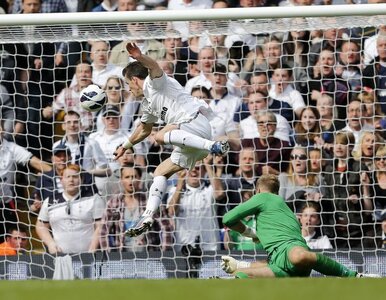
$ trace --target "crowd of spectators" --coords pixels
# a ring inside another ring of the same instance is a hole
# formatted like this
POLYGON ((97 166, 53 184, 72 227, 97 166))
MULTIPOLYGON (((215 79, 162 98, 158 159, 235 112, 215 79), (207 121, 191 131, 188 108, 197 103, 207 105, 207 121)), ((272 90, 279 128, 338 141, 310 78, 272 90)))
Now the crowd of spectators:
MULTIPOLYGON (((226 249, 248 250, 261 248, 250 240, 224 228, 221 219, 226 212, 253 195, 256 181, 262 174, 276 174, 281 182, 280 194, 298 217, 304 237, 311 248, 386 248, 386 25, 375 28, 344 28, 271 34, 195 35, 190 33, 200 27, 200 22, 172 22, 165 32, 165 38, 157 40, 138 38, 133 40, 142 51, 156 60, 167 75, 174 78, 192 95, 207 102, 212 110, 211 122, 213 139, 229 141, 231 150, 226 157, 208 157, 193 169, 179 173, 168 181, 169 190, 149 232, 139 238, 131 238, 123 234, 144 211, 148 190, 155 167, 172 153, 169 145, 158 145, 154 137, 163 125, 160 120, 147 140, 126 151, 125 155, 116 161, 113 154, 117 146, 125 142, 140 120, 142 102, 131 94, 122 76, 122 68, 131 60, 125 52, 126 41, 97 41, 81 42, 0 44, 0 120, 0 222, 1 254, 13 255, 35 248, 24 241, 36 234, 50 254, 85 252, 100 249, 111 251, 139 251, 180 250, 188 245, 211 251, 226 249), (79 107, 79 95, 81 90, 91 84, 98 84, 106 91, 107 103, 100 112, 90 113, 79 107)), ((330 5, 332 1, 268 0, 102 0, 16 0, 0 2, 2 12, 15 14, 95 11, 126 11, 160 9, 182 9, 304 5, 330 5)), ((129 24, 127 28, 133 37, 140 29, 141 24, 129 24)), ((40 28, 27 25, 23 30, 31 32, 40 28)), ((368 0, 369 3, 384 3, 384 0, 368 0)), ((252 227, 252 219, 246 218, 245 223, 252 227)))

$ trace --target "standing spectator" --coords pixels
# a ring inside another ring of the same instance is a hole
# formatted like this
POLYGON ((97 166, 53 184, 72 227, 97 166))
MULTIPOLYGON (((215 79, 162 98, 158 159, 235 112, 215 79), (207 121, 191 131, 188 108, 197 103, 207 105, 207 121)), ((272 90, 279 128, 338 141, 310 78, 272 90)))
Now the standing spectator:
POLYGON ((15 199, 15 182, 16 168, 18 165, 27 167, 31 167, 38 172, 47 172, 51 170, 51 167, 46 163, 42 161, 24 148, 12 142, 7 141, 3 136, 2 122, 1 120, 0 127, 0 200, 0 236, 6 232, 9 223, 15 223, 17 220, 17 207, 15 199))
POLYGON ((385 144, 385 141, 376 133, 372 131, 362 131, 359 141, 359 145, 357 149, 352 153, 355 160, 359 161, 362 164, 366 166, 369 171, 374 171, 375 167, 375 163, 374 158, 375 154, 380 147, 385 144))
MULTIPOLYGON (((191 9, 210 9, 212 6, 212 0, 184 0, 180 1, 176 0, 171 0, 168 2, 167 9, 170 10, 183 10, 186 12, 191 9)), ((189 22, 177 21, 173 21, 172 24, 173 29, 178 30, 181 34, 184 40, 188 39, 189 33, 189 22)))
MULTIPOLYGON (((117 76, 113 75, 108 78, 104 87, 107 99, 106 104, 114 105, 118 107, 120 112, 121 118, 121 128, 127 131, 131 131, 131 127, 132 127, 135 119, 139 117, 138 114, 140 107, 140 102, 129 98, 129 93, 126 91, 125 86, 123 79, 117 76)), ((97 115, 97 119, 96 126, 97 131, 103 131, 105 127, 102 118, 102 114, 103 110, 100 110, 97 115)))
POLYGON ((210 164, 212 157, 205 158, 205 165, 196 165, 195 168, 187 172, 183 171, 179 173, 177 185, 169 191, 168 208, 169 216, 174 217, 175 226, 174 233, 175 231, 176 244, 178 251, 185 245, 195 246, 196 241, 200 241, 199 247, 204 251, 215 251, 219 249, 219 241, 220 233, 217 221, 215 208, 217 202, 224 199, 224 192, 220 178, 221 174, 215 173, 210 164), (211 183, 207 186, 203 181, 205 174, 205 170, 211 183))
MULTIPOLYGON (((105 126, 103 130, 92 133, 89 137, 90 142, 97 144, 102 152, 102 154, 107 160, 109 169, 113 172, 118 171, 119 167, 120 167, 119 162, 114 159, 114 152, 120 145, 127 141, 129 135, 127 131, 122 130, 120 123, 120 119, 121 121, 119 106, 111 104, 107 104, 103 109, 102 114, 102 120, 105 126)), ((112 182, 113 177, 100 177, 96 179, 98 188, 103 195, 111 195, 117 193, 119 190, 119 182, 112 182)), ((141 146, 141 144, 137 144, 136 149, 141 146)), ((141 153, 145 151, 137 151, 141 153)))
POLYGON ((215 62, 215 55, 213 47, 205 47, 200 50, 198 57, 198 67, 200 74, 188 80, 185 86, 185 89, 189 94, 194 86, 205 86, 209 91, 212 87, 212 84, 211 84, 213 76, 212 71, 213 73, 213 69, 215 62))
MULTIPOLYGON (((64 169, 70 164, 72 160, 71 155, 71 151, 66 145, 62 144, 58 144, 53 150, 52 161, 52 170, 47 172, 43 172, 37 179, 34 190, 32 194, 32 199, 29 200, 29 207, 32 212, 37 213, 40 211, 41 205, 43 200, 49 197, 52 197, 55 193, 59 193, 63 192, 63 187, 61 181, 61 177, 64 169)), ((89 189, 96 193, 97 189, 94 182, 94 178, 87 172, 83 172, 83 179, 81 188, 85 190, 89 189)))
POLYGON ((386 146, 384 145, 378 149, 374 158, 375 160, 375 169, 372 173, 372 180, 373 184, 371 188, 372 190, 372 194, 374 198, 374 214, 376 222, 382 222, 382 215, 385 214, 386 208, 386 146))
MULTIPOLYGON (((236 125, 233 121, 233 117, 236 110, 241 103, 241 99, 237 97, 230 95, 226 86, 227 80, 227 70, 225 66, 217 63, 213 66, 212 75, 213 73, 212 82, 211 95, 213 100, 209 101, 209 106, 212 110, 214 114, 217 118, 222 119, 229 127, 225 129, 226 133, 227 138, 232 150, 238 150, 240 146, 239 136, 236 130, 236 125)), ((221 123, 217 122, 217 123, 211 120, 211 124, 215 139, 220 140, 224 139, 225 137, 223 134, 222 137, 219 133, 224 130, 220 127, 221 123)))
MULTIPOLYGON (((240 134, 242 139, 251 139, 260 137, 260 133, 258 129, 257 117, 260 112, 266 112, 268 111, 274 113, 269 109, 267 101, 269 101, 265 95, 260 92, 257 92, 249 94, 248 99, 248 109, 250 114, 248 118, 243 119, 240 123, 240 134)), ((277 113, 274 114, 276 121, 274 136, 276 138, 290 143, 290 136, 291 128, 288 122, 284 117, 277 113)))
POLYGON ((334 100, 334 104, 338 109, 338 113, 337 117, 342 120, 346 118, 346 107, 350 99, 348 83, 335 73, 334 68, 336 64, 336 59, 333 51, 325 49, 321 52, 317 61, 313 68, 313 73, 308 83, 308 98, 306 103, 311 106, 315 106, 317 100, 320 96, 321 93, 325 93, 331 96, 334 100))
POLYGON ((362 88, 362 84, 361 80, 362 76, 362 61, 360 51, 360 46, 356 42, 351 40, 347 40, 342 42, 341 51, 339 54, 338 61, 339 62, 336 68, 336 74, 341 77, 349 83, 351 90, 356 91, 360 90, 362 88))
POLYGON ((63 117, 65 112, 75 109, 77 111, 79 111, 82 122, 82 130, 87 132, 92 130, 93 126, 93 115, 89 112, 85 110, 80 106, 80 102, 79 100, 81 91, 85 88, 92 84, 92 66, 88 63, 78 63, 75 72, 75 76, 77 84, 73 86, 63 89, 52 104, 52 106, 48 106, 43 109, 43 115, 46 119, 50 118, 55 115, 55 121, 63 121, 63 117))
POLYGON ((326 235, 322 235, 320 211, 319 205, 315 203, 311 202, 307 203, 302 207, 299 218, 301 225, 302 235, 310 249, 331 249, 332 247, 331 243, 329 239, 326 235))
POLYGON ((294 147, 291 152, 289 166, 287 172, 283 172, 279 175, 280 187, 279 193, 286 201, 288 205, 294 213, 299 213, 301 208, 306 201, 313 201, 317 202, 321 201, 324 193, 323 186, 323 180, 321 174, 312 173, 309 171, 308 154, 304 148, 298 147, 294 147))
POLYGON ((307 147, 311 146, 320 147, 324 144, 324 142, 321 136, 321 130, 319 122, 320 116, 318 110, 314 107, 310 106, 302 109, 299 118, 300 120, 296 124, 294 130, 295 140, 296 144, 303 147, 307 147))
POLYGON ((17 224, 19 225, 11 227, 7 230, 7 234, 4 242, 0 244, 0 256, 11 256, 23 254, 27 249, 28 245, 28 239, 27 228, 22 225, 17 224))
POLYGON ((358 247, 363 246, 362 241, 364 236, 363 229, 363 224, 369 221, 370 213, 373 209, 373 205, 370 196, 370 180, 367 174, 367 168, 358 161, 354 160, 351 154, 355 140, 353 134, 348 132, 341 132, 336 135, 334 146, 334 159, 331 164, 327 165, 325 169, 325 181, 327 193, 332 200, 334 217, 333 223, 336 247, 358 247))
POLYGON ((344 131, 350 132, 354 135, 355 141, 355 146, 354 150, 357 150, 359 146, 360 133, 364 131, 373 131, 374 129, 372 126, 366 123, 365 112, 365 107, 359 99, 353 99, 347 107, 347 126, 341 130, 344 131))
POLYGON ((289 143, 280 139, 275 137, 275 133, 277 124, 276 117, 273 113, 262 111, 257 114, 257 129, 260 137, 252 139, 242 139, 242 147, 252 147, 255 149, 257 156, 257 162, 256 171, 258 176, 265 174, 273 174, 277 175, 282 171, 287 169, 290 153, 290 147, 289 143))
POLYGON ((362 85, 364 87, 368 87, 376 91, 377 91, 377 98, 381 104, 382 112, 386 115, 386 91, 385 87, 386 81, 386 67, 384 66, 386 62, 386 34, 380 34, 377 39, 376 47, 377 47, 378 54, 370 64, 363 70, 362 85))
POLYGON ((293 78, 293 73, 289 66, 283 63, 282 67, 278 67, 273 71, 271 88, 269 92, 269 96, 273 99, 285 102, 290 106, 295 113, 297 117, 300 117, 300 114, 305 105, 303 98, 299 91, 293 88, 292 84, 293 78))
POLYGON ((13 4, 12 13, 15 14, 25 9, 26 8, 22 5, 27 5, 24 3, 31 3, 28 5, 29 7, 33 6, 37 6, 36 2, 39 2, 39 12, 44 13, 56 13, 67 12, 67 8, 66 1, 64 0, 13 0, 13 4))
POLYGON ((135 167, 131 164, 124 165, 119 169, 120 179, 123 189, 122 193, 111 196, 107 203, 106 209, 103 215, 100 237, 100 247, 102 250, 115 251, 128 251, 137 252, 153 250, 166 250, 170 247, 172 242, 171 237, 171 227, 164 211, 162 211, 161 216, 157 214, 155 221, 149 231, 145 234, 139 237, 130 237, 124 233, 132 226, 145 210, 146 204, 146 196, 141 185, 141 169, 135 167))
POLYGON ((64 169, 61 179, 63 187, 63 193, 57 193, 52 197, 45 199, 41 208, 36 226, 36 231, 39 237, 47 247, 50 254, 65 253, 72 253, 93 252, 97 250, 99 246, 99 237, 101 220, 105 206, 105 203, 99 195, 91 193, 91 191, 83 192, 81 188, 82 180, 80 166, 71 164, 64 169))
POLYGON ((80 131, 81 124, 80 115, 77 111, 71 110, 70 109, 64 117, 63 129, 65 133, 64 137, 53 145, 53 149, 60 144, 65 145, 71 150, 72 163, 77 164, 92 175, 99 177, 111 176, 111 172, 106 158, 98 144, 88 138, 85 134, 80 131))

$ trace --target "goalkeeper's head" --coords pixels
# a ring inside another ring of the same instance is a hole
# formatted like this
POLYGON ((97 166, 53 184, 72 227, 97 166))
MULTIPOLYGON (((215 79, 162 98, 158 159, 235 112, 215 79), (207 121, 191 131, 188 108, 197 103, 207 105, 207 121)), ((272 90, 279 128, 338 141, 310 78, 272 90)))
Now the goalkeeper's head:
POLYGON ((279 182, 278 177, 272 174, 268 174, 266 175, 262 175, 257 181, 257 185, 256 187, 257 193, 269 193, 278 194, 279 192, 280 183, 279 182))

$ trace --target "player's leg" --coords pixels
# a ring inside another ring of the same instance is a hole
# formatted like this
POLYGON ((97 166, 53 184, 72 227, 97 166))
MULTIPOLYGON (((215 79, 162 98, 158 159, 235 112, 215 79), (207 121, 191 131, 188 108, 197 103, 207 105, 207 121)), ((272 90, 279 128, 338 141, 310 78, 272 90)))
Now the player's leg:
POLYGON ((349 277, 356 277, 357 272, 349 269, 341 264, 330 258, 320 253, 311 252, 304 248, 299 246, 295 246, 289 251, 288 256, 291 263, 299 270, 303 270, 311 268, 323 274, 328 276, 349 277))
POLYGON ((175 145, 182 148, 189 147, 197 149, 207 150, 213 154, 221 155, 226 154, 229 149, 229 145, 227 141, 216 142, 211 140, 211 127, 208 120, 200 114, 197 118, 188 123, 184 123, 179 125, 169 124, 165 126, 162 130, 157 133, 155 137, 156 141, 160 144, 170 144, 175 145))
POLYGON ((130 236, 139 236, 150 228, 153 222, 153 215, 160 205, 163 197, 165 193, 167 186, 167 180, 170 176, 179 171, 183 170, 184 168, 172 162, 171 158, 169 158, 162 162, 156 169, 154 173, 153 183, 152 184, 149 191, 149 197, 146 206, 146 210, 132 228, 130 228, 125 232, 130 236))

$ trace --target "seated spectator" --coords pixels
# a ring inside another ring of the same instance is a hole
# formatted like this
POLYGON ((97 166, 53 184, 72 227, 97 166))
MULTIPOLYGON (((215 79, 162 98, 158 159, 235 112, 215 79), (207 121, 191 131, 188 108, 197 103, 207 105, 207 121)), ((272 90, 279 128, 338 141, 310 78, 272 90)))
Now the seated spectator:
POLYGON ((326 235, 322 235, 321 225, 320 208, 316 203, 310 202, 312 203, 306 203, 302 208, 300 212, 299 219, 301 224, 302 230, 302 235, 310 249, 332 249, 331 243, 329 239, 326 235))
POLYGON ((269 92, 269 96, 273 99, 285 102, 291 107, 294 112, 295 112, 296 116, 300 118, 300 114, 305 105, 302 95, 292 86, 293 76, 292 69, 288 65, 284 64, 282 66, 277 68, 273 71, 271 88, 269 92))
POLYGON ((28 244, 28 233, 27 228, 20 224, 16 225, 18 226, 13 226, 8 228, 7 233, 5 238, 5 242, 0 244, 0 256, 11 256, 23 254, 27 250, 28 244))
POLYGON ((316 102, 322 92, 327 94, 334 99, 334 106, 337 106, 338 112, 337 118, 342 119, 346 119, 346 107, 350 99, 348 83, 335 73, 334 70, 336 63, 334 52, 326 49, 321 52, 318 60, 313 69, 313 74, 308 83, 308 98, 306 103, 311 106, 316 106, 316 102))
POLYGON ((334 237, 335 247, 359 247, 364 246, 362 242, 363 236, 363 224, 369 221, 373 207, 370 195, 370 180, 367 174, 367 168, 358 161, 354 160, 351 154, 355 140, 353 134, 348 132, 341 132, 336 134, 334 145, 334 158, 331 163, 326 166, 324 175, 327 192, 326 193, 332 201, 333 206, 331 210, 333 214, 332 223, 334 226, 334 237))
MULTIPOLYGON (((273 112, 269 108, 267 103, 268 99, 260 91, 255 93, 249 94, 248 99, 248 108, 250 116, 246 118, 240 122, 240 134, 242 139, 248 139, 259 138, 260 136, 258 129, 257 117, 260 112, 273 112)), ((290 142, 290 136, 291 128, 287 120, 282 116, 280 114, 274 113, 276 120, 276 129, 274 135, 275 138, 288 142, 290 142)))
POLYGON ((319 147, 323 146, 324 142, 321 136, 321 130, 319 122, 320 116, 318 110, 314 107, 306 107, 301 110, 300 116, 300 120, 296 124, 294 128, 294 132, 295 140, 296 145, 304 147, 314 146, 315 147, 319 147))
POLYGON ((259 136, 258 138, 250 139, 242 139, 242 147, 251 147, 255 149, 257 156, 257 162, 256 171, 258 176, 265 174, 273 174, 278 175, 283 170, 287 169, 290 153, 291 152, 289 143, 275 137, 276 125, 276 117, 273 113, 261 111, 257 115, 257 120, 259 136))
POLYGON ((377 40, 380 34, 381 36, 386 34, 386 25, 380 25, 378 28, 378 33, 368 38, 364 41, 364 50, 363 48, 364 56, 363 62, 365 66, 366 66, 370 65, 377 56, 378 58, 377 44, 377 40))
POLYGON ((12 142, 6 140, 3 136, 3 122, 1 119, 0 124, 0 200, 0 236, 6 232, 9 225, 14 224, 17 220, 17 205, 15 197, 16 181, 16 166, 30 167, 40 173, 50 171, 51 167, 46 163, 42 161, 24 148, 12 142))
POLYGON ((36 231, 39 237, 46 246, 50 254, 93 252, 97 250, 99 246, 99 237, 101 220, 105 206, 104 200, 97 194, 93 194, 91 191, 83 192, 81 188, 82 180, 80 166, 71 164, 64 169, 61 179, 63 187, 63 193, 57 193, 52 197, 45 199, 41 208, 36 225, 36 231))
POLYGON ((170 223, 166 216, 165 212, 163 211, 155 217, 155 221, 149 231, 145 234, 138 237, 131 238, 124 233, 139 218, 146 208, 146 196, 141 186, 141 170, 131 164, 127 165, 123 165, 120 169, 120 180, 123 189, 122 193, 111 196, 107 203, 105 211, 103 215, 100 236, 100 247, 102 250, 115 251, 123 251, 138 252, 154 250, 167 250, 171 245, 171 228, 170 223))
POLYGON ((324 195, 322 175, 309 172, 308 154, 304 148, 298 147, 294 147, 291 152, 289 167, 288 166, 287 172, 282 172, 279 176, 280 186, 279 195, 285 199, 289 207, 296 213, 300 213, 300 208, 304 205, 305 201, 311 201, 318 202, 323 201, 322 198, 324 195))
POLYGON ((87 132, 93 130, 93 114, 83 109, 80 105, 80 92, 85 88, 92 84, 92 66, 88 63, 80 63, 76 65, 75 76, 77 84, 73 86, 63 89, 52 104, 52 106, 48 106, 43 109, 43 116, 48 119, 54 116, 56 121, 63 121, 64 114, 68 111, 74 109, 79 111, 82 122, 82 130, 87 132))
POLYGON ((118 7, 118 0, 103 0, 102 3, 101 3, 92 9, 92 12, 108 12, 117 11, 118 7))
POLYGON ((225 193, 223 189, 219 174, 215 174, 211 166, 212 157, 208 156, 205 160, 203 165, 196 165, 193 170, 179 172, 177 185, 170 190, 167 204, 169 216, 173 218, 175 227, 174 229, 176 250, 179 251, 181 247, 189 245, 195 246, 199 240, 198 244, 203 251, 215 251, 219 249, 219 241, 220 233, 215 212, 216 203, 224 199, 225 193), (206 185, 203 180, 206 172, 210 183, 206 185))

